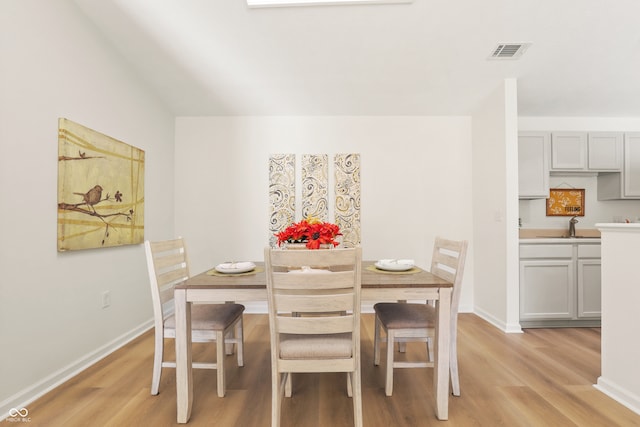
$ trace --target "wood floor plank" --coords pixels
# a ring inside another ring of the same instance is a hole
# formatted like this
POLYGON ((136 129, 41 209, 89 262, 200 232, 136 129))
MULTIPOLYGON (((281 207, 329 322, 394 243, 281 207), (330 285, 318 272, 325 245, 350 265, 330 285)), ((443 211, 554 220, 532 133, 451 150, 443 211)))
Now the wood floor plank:
MULTIPOLYGON (((505 334, 473 314, 461 314, 459 321, 459 367, 462 396, 450 398, 449 421, 437 421, 435 414, 431 369, 397 369, 394 375, 394 395, 388 398, 384 393, 384 359, 378 367, 373 366, 373 316, 365 313, 362 317, 362 384, 364 425, 369 427, 550 426, 640 426, 640 416, 610 398, 593 387, 600 373, 600 330, 595 328, 529 329, 522 334, 505 334)), ((149 393, 153 354, 153 333, 149 331, 64 384, 29 405, 30 426, 101 427, 176 426, 175 370, 164 369, 158 397, 149 393)), ((189 426, 252 427, 270 425, 271 385, 268 321, 267 315, 245 314, 245 366, 238 369, 235 356, 227 356, 227 396, 217 398, 215 370, 194 370, 195 397, 189 426)), ((294 397, 285 399, 282 410, 282 427, 345 427, 353 424, 352 400, 346 396, 346 374, 301 374, 294 376, 294 397)), ((215 360, 215 344, 194 344, 194 360, 215 360)), ((422 357, 424 344, 410 344, 401 358, 422 357)), ((173 340, 167 340, 167 354, 173 354, 173 340)))

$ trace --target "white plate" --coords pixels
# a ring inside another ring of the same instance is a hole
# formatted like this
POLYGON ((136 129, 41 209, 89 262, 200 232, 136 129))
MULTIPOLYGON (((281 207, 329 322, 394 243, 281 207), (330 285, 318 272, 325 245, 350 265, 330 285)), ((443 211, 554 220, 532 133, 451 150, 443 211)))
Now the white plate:
POLYGON ((405 259, 383 259, 378 261, 374 264, 376 268, 383 270, 392 271, 405 271, 409 270, 413 268, 415 264, 413 260, 405 259))
POLYGON ((253 262, 225 262, 227 263, 222 263, 216 266, 215 270, 221 273, 230 274, 235 274, 247 272, 254 270, 256 266, 253 262))

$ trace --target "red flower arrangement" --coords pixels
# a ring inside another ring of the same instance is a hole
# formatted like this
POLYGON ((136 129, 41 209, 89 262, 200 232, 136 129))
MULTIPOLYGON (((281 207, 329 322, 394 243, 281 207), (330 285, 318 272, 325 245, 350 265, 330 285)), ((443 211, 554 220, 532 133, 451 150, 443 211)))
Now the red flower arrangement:
POLYGON ((341 234, 338 225, 330 223, 323 222, 313 217, 309 217, 299 222, 292 224, 283 231, 275 234, 278 239, 279 247, 283 242, 296 243, 306 243, 307 249, 319 249, 322 244, 332 244, 335 248, 339 243, 334 239, 341 234))

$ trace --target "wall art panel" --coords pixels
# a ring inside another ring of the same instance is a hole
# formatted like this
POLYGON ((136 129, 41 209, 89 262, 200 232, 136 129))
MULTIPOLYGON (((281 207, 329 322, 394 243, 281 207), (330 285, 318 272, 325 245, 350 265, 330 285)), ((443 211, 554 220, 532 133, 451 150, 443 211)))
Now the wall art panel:
POLYGON ((301 210, 303 218, 314 217, 326 222, 328 218, 328 154, 317 155, 305 154, 302 158, 302 208, 301 210))
POLYGON ((340 228, 343 233, 343 240, 342 245, 345 247, 353 247, 360 244, 361 240, 360 217, 360 197, 361 193, 360 182, 360 154, 335 154, 335 205, 334 210, 335 222, 340 228))
POLYGON ((295 154, 278 154, 270 156, 269 161, 269 224, 269 243, 272 247, 276 245, 277 240, 274 234, 282 230, 295 221, 295 154))
POLYGON ((144 151, 61 117, 59 121, 58 142, 58 228, 57 245, 58 251, 89 249, 142 243, 144 239, 144 178, 145 156, 144 151))

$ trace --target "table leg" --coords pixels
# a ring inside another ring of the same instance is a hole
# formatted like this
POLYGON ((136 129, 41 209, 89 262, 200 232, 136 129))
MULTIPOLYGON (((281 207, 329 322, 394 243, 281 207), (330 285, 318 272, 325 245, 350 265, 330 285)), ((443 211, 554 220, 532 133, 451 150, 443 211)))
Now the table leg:
POLYGON ((451 298, 452 288, 440 288, 439 295, 439 299, 436 303, 438 313, 437 318, 435 344, 434 379, 434 384, 436 400, 436 415, 439 420, 448 420, 449 380, 450 358, 450 316, 451 298))
POLYGON ((192 344, 191 327, 191 303, 186 303, 186 289, 177 289, 174 293, 176 328, 175 346, 176 356, 176 382, 177 404, 177 423, 187 423, 190 417, 191 413, 193 398, 192 357, 191 350, 192 344))

